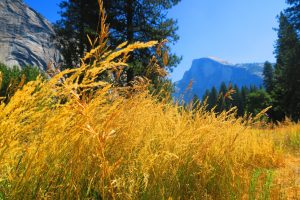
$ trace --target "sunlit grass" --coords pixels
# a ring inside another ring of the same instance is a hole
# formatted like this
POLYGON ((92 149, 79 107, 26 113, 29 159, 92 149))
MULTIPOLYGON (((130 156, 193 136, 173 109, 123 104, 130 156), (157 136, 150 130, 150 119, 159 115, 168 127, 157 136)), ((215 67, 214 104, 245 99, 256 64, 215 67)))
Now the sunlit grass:
POLYGON ((49 88, 53 86, 48 82, 36 81, 25 86, 22 91, 17 92, 8 105, 2 105, 0 117, 1 135, 1 191, 4 196, 12 198, 22 195, 29 198, 40 198, 44 197, 61 198, 92 198, 98 196, 105 198, 127 198, 127 199, 180 197, 185 198, 227 198, 231 196, 240 197, 247 193, 253 179, 253 171, 261 169, 272 169, 281 165, 282 155, 276 151, 276 147, 270 138, 260 137, 258 132, 242 124, 241 119, 236 119, 234 115, 224 114, 217 116, 213 113, 208 113, 202 110, 195 113, 173 105, 159 102, 153 97, 145 92, 126 98, 119 96, 115 99, 108 88, 99 89, 91 101, 85 103, 74 97, 70 98, 67 103, 61 104, 57 103, 56 90, 49 88))

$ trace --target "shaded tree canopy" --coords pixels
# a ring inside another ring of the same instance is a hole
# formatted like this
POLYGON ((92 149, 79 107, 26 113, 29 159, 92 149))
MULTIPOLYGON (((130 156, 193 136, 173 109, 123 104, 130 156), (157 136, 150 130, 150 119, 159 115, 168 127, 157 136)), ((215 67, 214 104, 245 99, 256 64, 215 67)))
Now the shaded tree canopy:
POLYGON ((289 21, 285 14, 281 12, 279 19, 278 39, 276 43, 276 47, 275 52, 277 60, 275 67, 274 78, 274 87, 273 94, 274 104, 274 108, 277 114, 277 120, 282 120, 285 116, 290 117, 295 121, 299 120, 300 114, 300 56, 300 43, 296 31, 294 27, 289 21))
MULTIPOLYGON (((167 17, 167 11, 181 1, 179 0, 103 0, 103 4, 106 11, 107 19, 110 29, 109 44, 114 47, 125 41, 132 43, 136 41, 148 41, 155 40, 160 41, 167 39, 171 44, 176 42, 179 38, 176 32, 178 31, 177 21, 167 17)), ((90 44, 87 35, 94 39, 101 28, 98 23, 100 18, 99 8, 97 0, 65 0, 60 4, 61 12, 61 20, 56 23, 55 28, 57 35, 57 40, 60 45, 61 50, 65 60, 65 66, 69 68, 78 65, 85 52, 90 49, 90 44)), ((127 77, 129 81, 136 75, 144 75, 146 72, 146 67, 150 59, 155 52, 155 49, 144 49, 135 52, 129 59, 130 68, 127 71, 127 77)), ((174 54, 168 53, 169 62, 166 67, 171 71, 179 62, 180 58, 174 54)), ((165 47, 170 53, 170 46, 166 45, 165 47)))
POLYGON ((246 108, 247 112, 251 113, 255 115, 256 115, 262 111, 264 109, 270 106, 272 101, 270 95, 264 90, 261 89, 254 92, 249 93, 247 97, 247 104, 246 108))
POLYGON ((285 14, 288 18, 290 22, 294 27, 298 33, 299 35, 300 31, 300 0, 287 0, 286 2, 291 6, 285 10, 285 14))

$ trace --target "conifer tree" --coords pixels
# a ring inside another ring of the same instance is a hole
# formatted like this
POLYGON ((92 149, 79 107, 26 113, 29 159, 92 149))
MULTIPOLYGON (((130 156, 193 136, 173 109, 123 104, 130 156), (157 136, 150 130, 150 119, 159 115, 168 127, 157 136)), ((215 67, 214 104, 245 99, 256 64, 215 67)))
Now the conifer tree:
POLYGON ((224 95, 225 95, 227 91, 227 87, 225 83, 226 82, 222 82, 220 86, 219 94, 223 93, 221 94, 224 95))
POLYGON ((227 109, 227 103, 225 97, 226 92, 227 94, 227 87, 225 83, 226 82, 222 82, 220 86, 220 88, 218 98, 217 107, 216 111, 218 112, 222 112, 222 111, 227 109))
MULTIPOLYGON (((270 106, 272 102, 271 96, 262 88, 258 89, 257 87, 253 85, 249 88, 246 86, 242 86, 241 89, 235 84, 233 88, 234 92, 230 94, 231 99, 227 94, 228 90, 232 91, 232 86, 227 87, 225 83, 221 83, 219 93, 214 86, 211 90, 212 91, 206 90, 203 96, 203 101, 207 99, 207 110, 211 110, 212 108, 216 106, 215 113, 219 113, 223 111, 227 111, 233 107, 237 107, 237 115, 242 117, 245 113, 250 114, 254 114, 254 115, 258 113, 262 110, 270 106)), ((267 114, 274 115, 270 110, 267 114)))
POLYGON ((218 98, 218 94, 217 90, 215 86, 213 86, 209 96, 208 99, 208 103, 207 101, 208 107, 207 106, 208 110, 210 110, 215 106, 217 105, 218 98))
POLYGON ((290 117, 295 121, 299 120, 300 114, 300 61, 299 57, 300 53, 300 43, 295 29, 290 23, 285 15, 281 12, 279 19, 280 24, 278 31, 278 38, 275 51, 276 55, 277 61, 275 68, 275 77, 274 92, 273 96, 274 100, 274 110, 276 114, 276 120, 282 120, 286 116, 290 117))
POLYGON ((206 89, 204 94, 202 98, 203 102, 204 101, 210 96, 210 90, 206 89))
POLYGON ((247 103, 247 97, 249 93, 249 88, 245 87, 247 86, 242 86, 241 91, 241 111, 244 115, 245 111, 245 110, 247 103))
MULTIPOLYGON (((167 17, 167 11, 181 0, 155 0, 151 1, 147 0, 103 0, 103 4, 107 15, 107 22, 110 26, 110 32, 109 45, 115 46, 125 41, 132 43, 136 41, 149 41, 154 40, 161 41, 166 39, 171 43, 175 43, 179 38, 176 32, 178 28, 176 20, 167 17)), ((73 67, 79 64, 79 60, 90 47, 87 35, 93 38, 97 33, 101 27, 99 27, 99 12, 97 0, 65 0, 60 4, 61 10, 61 20, 56 23, 57 40, 60 44, 61 50, 65 60, 66 67, 73 67)), ((147 66, 151 57, 154 53, 156 49, 143 49, 135 52, 129 59, 129 67, 126 72, 127 80, 131 81, 135 75, 145 75, 147 66)), ((168 58, 169 61, 166 67, 170 70, 177 65, 180 59, 176 55, 169 53, 168 58)), ((166 45, 166 52, 170 52, 170 46, 166 45)), ((159 62, 163 63, 162 58, 159 62)))
POLYGON ((272 89, 273 91, 274 79, 274 72, 272 64, 270 62, 266 61, 264 64, 263 75, 263 81, 265 88, 268 93, 271 93, 272 89))
POLYGON ((298 33, 299 35, 300 33, 300 0, 287 0, 286 2, 291 6, 285 10, 285 15, 288 17, 289 21, 294 27, 298 33))
POLYGON ((193 106, 193 108, 194 110, 198 108, 199 107, 201 102, 200 101, 200 100, 197 95, 194 95, 193 98, 193 102, 192 100, 193 106))
POLYGON ((251 93, 252 92, 256 92, 258 89, 256 85, 250 85, 249 93, 250 92, 251 93))
POLYGON ((237 111, 238 116, 242 116, 243 115, 243 111, 244 109, 242 107, 241 95, 239 87, 235 84, 233 90, 234 88, 235 93, 232 94, 232 107, 237 107, 238 110, 237 111))

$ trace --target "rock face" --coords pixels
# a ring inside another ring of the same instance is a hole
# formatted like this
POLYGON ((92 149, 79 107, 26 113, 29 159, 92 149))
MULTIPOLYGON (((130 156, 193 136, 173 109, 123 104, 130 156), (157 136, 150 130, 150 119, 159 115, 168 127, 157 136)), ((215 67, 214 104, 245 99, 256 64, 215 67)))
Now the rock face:
POLYGON ((229 86, 229 83, 236 84, 240 87, 254 85, 258 87, 262 85, 263 81, 262 78, 263 64, 249 63, 251 64, 239 64, 235 65, 222 61, 218 59, 210 58, 201 58, 193 61, 192 66, 184 75, 181 80, 175 83, 175 92, 174 97, 179 100, 183 100, 187 102, 191 101, 194 95, 196 95, 201 99, 204 94, 206 89, 210 90, 214 85, 218 90, 222 82, 224 82, 229 86))
POLYGON ((35 11, 27 6, 22 0, 0 0, 0 61, 10 66, 17 65, 22 67, 26 65, 37 66, 42 69, 45 69, 48 65, 52 65, 59 62, 61 60, 61 56, 59 52, 55 47, 53 40, 54 31, 51 25, 48 21, 35 11))

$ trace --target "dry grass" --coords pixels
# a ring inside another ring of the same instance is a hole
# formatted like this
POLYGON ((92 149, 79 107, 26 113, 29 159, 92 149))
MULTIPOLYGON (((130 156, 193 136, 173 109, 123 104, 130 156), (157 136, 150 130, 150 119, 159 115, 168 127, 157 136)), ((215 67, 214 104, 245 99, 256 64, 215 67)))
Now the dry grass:
POLYGON ((108 88, 99 89, 88 103, 71 96, 65 104, 57 104, 57 92, 51 82, 36 81, 26 85, 22 91, 18 91, 9 104, 1 107, 0 121, 1 151, 0 157, 1 171, 1 192, 5 197, 13 199, 22 196, 26 198, 91 198, 101 197, 105 198, 136 199, 145 198, 158 199, 171 197, 192 198, 201 199, 205 197, 216 199, 226 199, 232 196, 239 198, 248 192, 250 182, 253 171, 257 169, 271 169, 279 166, 282 160, 281 154, 277 153, 273 141, 259 136, 256 130, 246 127, 241 123, 241 119, 235 119, 234 115, 224 114, 219 116, 201 111, 194 113, 173 105, 159 102, 153 97, 145 93, 136 94, 130 98, 114 97, 108 88))
POLYGON ((278 191, 271 191, 272 172, 284 164, 284 154, 282 150, 290 140, 275 136, 290 130, 300 131, 299 124, 273 130, 252 128, 252 120, 236 119, 233 111, 216 115, 212 112, 206 112, 204 108, 200 108, 196 111, 183 108, 175 104, 158 101, 156 97, 148 94, 145 83, 138 82, 131 88, 119 88, 107 81, 99 81, 97 77, 102 76, 108 77, 123 70, 129 53, 137 48, 147 48, 156 44, 156 42, 131 44, 123 44, 114 51, 108 51, 106 47, 106 34, 107 28, 102 21, 102 30, 95 49, 86 55, 80 68, 61 72, 49 80, 38 80, 27 84, 15 94, 7 105, 0 104, 0 198, 5 199, 236 199, 267 198, 278 191))

